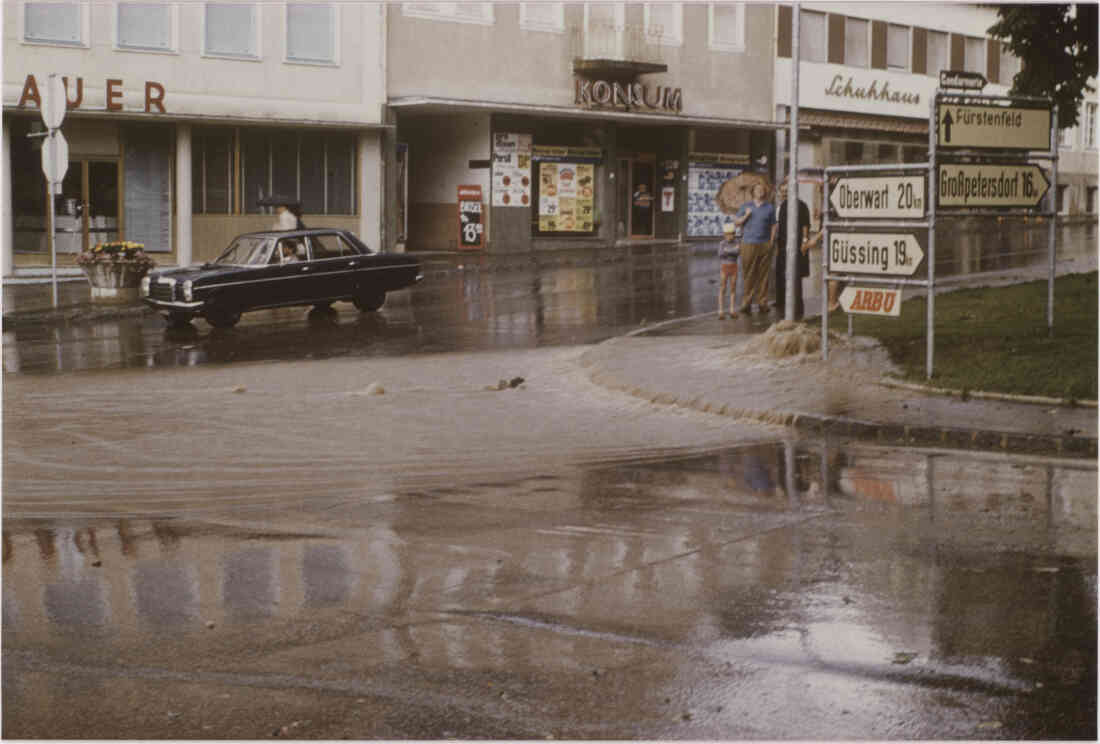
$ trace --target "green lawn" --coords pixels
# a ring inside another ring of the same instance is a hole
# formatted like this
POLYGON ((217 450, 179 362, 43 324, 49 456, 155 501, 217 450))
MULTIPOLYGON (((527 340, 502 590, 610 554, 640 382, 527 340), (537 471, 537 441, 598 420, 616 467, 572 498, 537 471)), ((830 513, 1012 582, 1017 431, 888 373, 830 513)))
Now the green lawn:
MULTIPOLYGON (((1053 334, 1048 333, 1046 317, 1047 280, 999 288, 958 290, 935 296, 935 340, 932 385, 966 391, 979 391, 1051 396, 1079 400, 1097 400, 1098 298, 1097 273, 1067 275, 1056 279, 1053 334)), ((900 319, 853 315, 853 333, 881 340, 908 381, 926 383, 926 299, 922 297, 903 301, 900 319)), ((830 315, 830 328, 837 332, 847 332, 847 316, 841 312, 830 315)))

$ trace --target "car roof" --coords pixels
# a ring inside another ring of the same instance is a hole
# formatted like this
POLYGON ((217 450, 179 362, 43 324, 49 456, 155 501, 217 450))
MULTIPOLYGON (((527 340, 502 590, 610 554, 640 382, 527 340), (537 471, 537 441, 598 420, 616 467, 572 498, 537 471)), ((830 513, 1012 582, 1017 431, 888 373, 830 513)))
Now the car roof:
POLYGON ((309 229, 283 231, 279 230, 258 231, 241 234, 237 237, 262 237, 267 238, 272 237, 276 238, 281 237, 297 237, 313 235, 333 234, 350 235, 349 231, 339 228, 308 228, 309 229))

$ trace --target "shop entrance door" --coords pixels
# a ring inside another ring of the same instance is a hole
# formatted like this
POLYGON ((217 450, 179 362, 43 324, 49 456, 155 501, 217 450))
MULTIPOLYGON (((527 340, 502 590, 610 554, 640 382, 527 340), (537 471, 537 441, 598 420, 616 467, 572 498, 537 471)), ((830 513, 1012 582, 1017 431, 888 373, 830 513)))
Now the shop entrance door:
POLYGON ((98 243, 118 240, 121 221, 120 205, 120 165, 117 159, 105 160, 71 160, 59 194, 55 196, 56 246, 57 253, 76 253, 93 247, 98 243))
POLYGON ((632 238, 653 238, 656 206, 655 190, 655 155, 638 155, 620 160, 619 175, 620 203, 620 214, 624 215, 625 223, 625 234, 632 238))

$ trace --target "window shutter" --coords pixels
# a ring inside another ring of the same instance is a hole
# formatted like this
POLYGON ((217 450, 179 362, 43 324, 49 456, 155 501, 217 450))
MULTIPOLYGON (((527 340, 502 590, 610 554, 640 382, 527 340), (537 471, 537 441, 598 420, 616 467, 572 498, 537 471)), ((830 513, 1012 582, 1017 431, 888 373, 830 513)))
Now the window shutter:
POLYGON ((924 28, 914 27, 912 39, 912 72, 915 74, 926 74, 927 70, 927 32, 924 28))
POLYGON ((965 66, 965 37, 961 35, 951 34, 949 43, 950 55, 950 70, 963 70, 965 66))
POLYGON ((831 64, 844 64, 845 36, 845 16, 837 14, 829 14, 828 19, 828 62, 831 64))
POLYGON ((791 58, 793 53, 792 32, 792 25, 793 15, 792 6, 778 5, 777 28, 777 56, 784 58, 791 58))
POLYGON ((986 76, 989 82, 995 84, 999 83, 1000 71, 1000 42, 992 39, 987 39, 987 72, 986 76))
POLYGON ((884 21, 876 21, 871 22, 871 67, 874 69, 887 69, 887 23, 884 21))

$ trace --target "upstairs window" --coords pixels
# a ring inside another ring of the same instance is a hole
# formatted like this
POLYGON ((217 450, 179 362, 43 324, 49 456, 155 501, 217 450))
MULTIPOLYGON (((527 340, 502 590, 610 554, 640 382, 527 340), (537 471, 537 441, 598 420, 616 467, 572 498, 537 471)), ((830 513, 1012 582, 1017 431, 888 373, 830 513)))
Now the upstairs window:
POLYGON ((586 59, 623 59, 624 13, 624 3, 587 3, 584 5, 585 35, 584 51, 586 59))
POLYGON ((253 4, 205 3, 204 54, 211 55, 255 59, 259 59, 259 28, 257 7, 253 4))
POLYGON ((173 51, 176 47, 174 35, 176 6, 162 3, 119 2, 117 6, 117 48, 129 50, 160 51, 173 51))
POLYGON ((682 5, 678 3, 662 2, 664 3, 645 3, 644 8, 644 22, 646 42, 677 46, 682 44, 682 5))
POLYGON ((708 8, 709 43, 711 49, 723 51, 745 51, 745 3, 737 2, 735 3, 709 3, 708 8))
POLYGON ((402 9, 403 15, 410 17, 487 25, 492 25, 494 21, 493 3, 489 2, 408 2, 403 4, 402 9))
POLYGON ((1085 103, 1084 130, 1084 146, 1089 149, 1096 149, 1097 121, 1097 102, 1085 103))
POLYGON ((938 77, 941 70, 949 69, 948 33, 929 30, 927 34, 927 63, 926 72, 929 76, 938 77))
POLYGON ((292 62, 332 64, 337 63, 337 9, 331 4, 303 3, 288 3, 286 7, 286 60, 292 62))
POLYGON ((828 56, 828 36, 826 22, 826 13, 802 10, 800 14, 799 52, 801 61, 823 63, 827 62, 828 56))
POLYGON ((1019 73, 1021 69, 1021 63, 1020 59, 1011 53, 1007 44, 1000 44, 999 82, 1003 85, 1010 87, 1012 86, 1015 75, 1019 73))
POLYGON ((896 71, 908 71, 910 67, 910 27, 893 24, 889 24, 887 31, 887 68, 896 71))
POLYGON ((73 2, 27 2, 24 7, 24 41, 32 42, 81 46, 86 43, 85 25, 86 19, 81 4, 73 2))
POLYGON ((965 42, 964 71, 971 72, 982 74, 986 74, 986 42, 984 38, 966 37, 965 42))
POLYGON ((565 28, 564 15, 564 2, 522 2, 520 6, 520 27, 527 30, 543 31, 564 32, 565 28))
POLYGON ((870 57, 869 50, 869 22, 863 19, 845 18, 845 52, 844 61, 846 65, 865 68, 869 66, 870 57))

